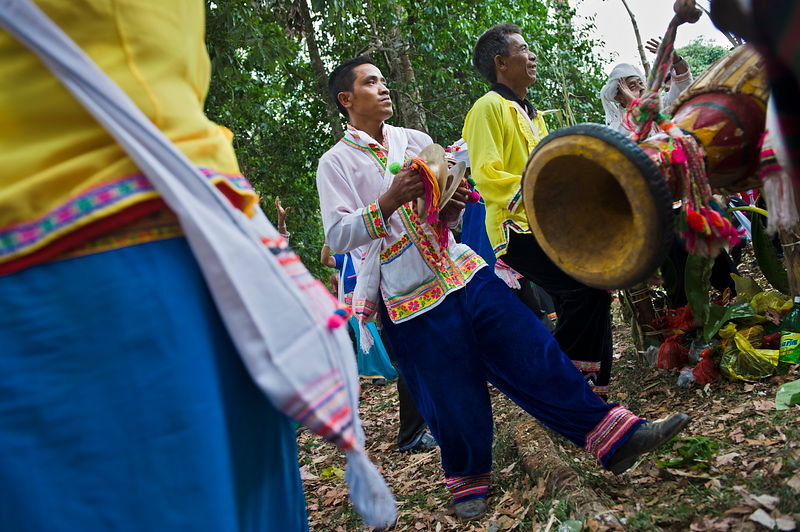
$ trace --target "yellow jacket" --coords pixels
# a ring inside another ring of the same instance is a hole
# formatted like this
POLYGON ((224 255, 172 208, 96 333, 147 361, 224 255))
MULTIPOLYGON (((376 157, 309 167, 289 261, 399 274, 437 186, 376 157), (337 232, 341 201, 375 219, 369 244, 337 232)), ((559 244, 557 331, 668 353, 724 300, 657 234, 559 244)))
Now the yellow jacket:
POLYGON ((531 122, 518 105, 494 92, 489 92, 476 101, 466 117, 462 134, 467 143, 472 175, 486 205, 486 222, 489 239, 497 257, 503 255, 507 246, 509 229, 522 234, 530 232, 526 215, 521 202, 521 175, 532 150, 547 133, 546 125, 540 113, 531 122))
MULTIPOLYGON (((35 252, 67 237, 73 239, 78 230, 122 216, 132 217, 130 209, 159 197, 124 151, 31 51, 0 29, 0 265, 35 252)), ((160 130, 239 206, 245 210, 258 199, 239 172, 229 132, 206 118, 203 108, 210 78, 210 63, 204 40, 205 3, 200 0, 36 0, 36 4, 64 30, 132 99, 160 130)))

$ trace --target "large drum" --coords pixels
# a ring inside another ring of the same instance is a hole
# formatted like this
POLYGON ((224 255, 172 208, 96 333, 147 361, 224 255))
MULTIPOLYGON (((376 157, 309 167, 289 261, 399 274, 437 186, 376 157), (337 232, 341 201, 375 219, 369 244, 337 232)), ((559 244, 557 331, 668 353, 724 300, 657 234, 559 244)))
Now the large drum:
MULTIPOLYGON (((523 175, 523 200, 530 226, 543 250, 565 272, 587 285, 606 289, 629 287, 645 280, 663 262, 674 232, 674 224, 671 206, 680 189, 669 164, 660 155, 669 148, 669 136, 658 134, 637 144, 611 129, 595 124, 582 124, 557 130, 541 141, 531 155, 523 175)), ((759 156, 758 143, 764 129, 768 91, 763 61, 750 46, 742 46, 721 59, 697 80, 675 104, 673 122, 697 139, 706 154, 706 168, 712 188, 723 191, 740 191, 758 186, 755 176, 759 156)))

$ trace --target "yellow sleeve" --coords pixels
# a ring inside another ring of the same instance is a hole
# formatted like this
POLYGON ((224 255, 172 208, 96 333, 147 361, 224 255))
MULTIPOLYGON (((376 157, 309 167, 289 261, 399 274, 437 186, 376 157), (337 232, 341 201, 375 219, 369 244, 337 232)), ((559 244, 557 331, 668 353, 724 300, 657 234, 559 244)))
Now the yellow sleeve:
POLYGON ((538 113, 536 117, 533 120, 538 130, 539 134, 539 139, 540 141, 546 137, 549 133, 546 123, 542 114, 538 113))
POLYGON ((472 176, 481 195, 487 204, 493 203, 506 206, 519 188, 524 161, 518 168, 509 168, 503 157, 504 146, 503 121, 510 119, 503 116, 507 111, 501 102, 493 98, 483 97, 474 104, 466 118, 462 134, 467 143, 470 159, 472 176))

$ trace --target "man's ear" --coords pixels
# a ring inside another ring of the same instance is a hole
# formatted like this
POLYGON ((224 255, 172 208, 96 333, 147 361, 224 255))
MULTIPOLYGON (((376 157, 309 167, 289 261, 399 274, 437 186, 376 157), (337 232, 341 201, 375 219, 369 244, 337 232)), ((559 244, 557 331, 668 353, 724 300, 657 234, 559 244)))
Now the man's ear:
POLYGON ((349 91, 342 91, 337 94, 337 99, 344 108, 349 110, 352 105, 351 101, 353 93, 349 91))
POLYGON ((507 66, 506 63, 506 58, 499 54, 494 56, 494 62, 495 70, 497 71, 501 71, 505 70, 507 66))

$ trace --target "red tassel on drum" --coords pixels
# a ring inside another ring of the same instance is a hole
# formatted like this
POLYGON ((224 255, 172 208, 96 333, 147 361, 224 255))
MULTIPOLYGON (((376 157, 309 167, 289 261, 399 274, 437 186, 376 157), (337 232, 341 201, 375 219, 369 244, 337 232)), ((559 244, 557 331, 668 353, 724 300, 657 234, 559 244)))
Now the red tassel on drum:
POLYGON ((709 230, 707 222, 700 212, 688 208, 686 213, 687 221, 689 228, 696 233, 701 234, 706 234, 709 230))

